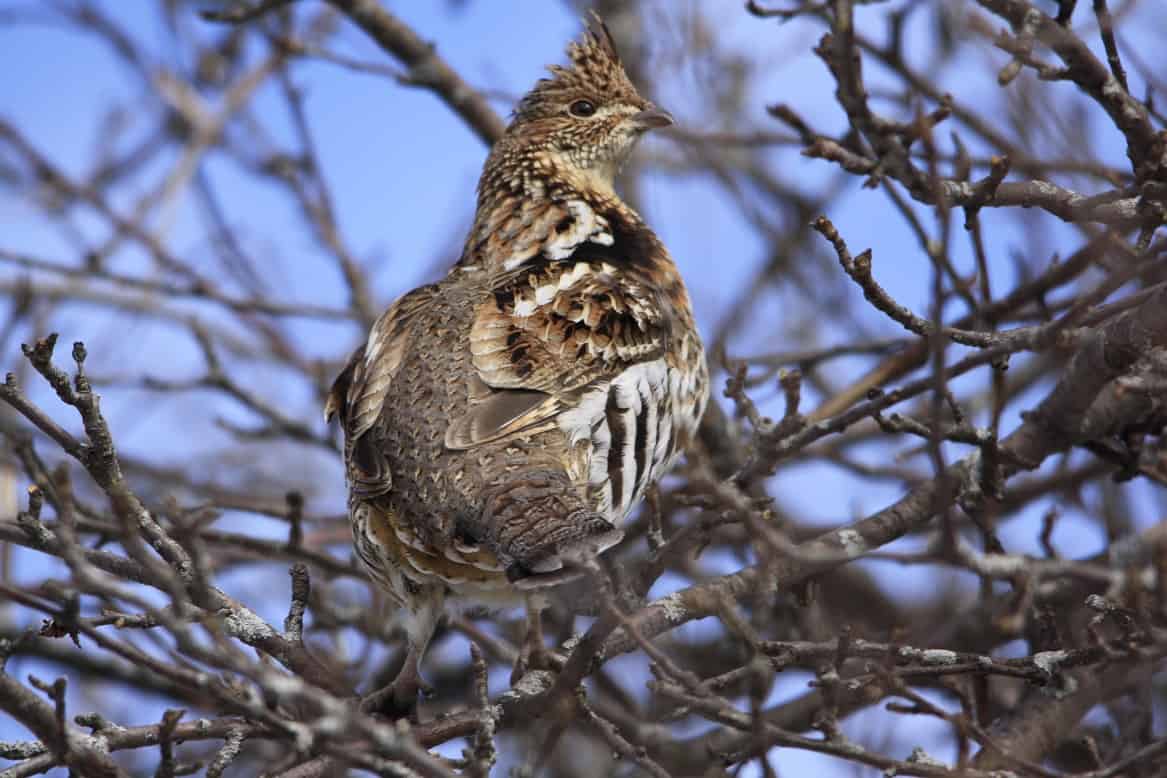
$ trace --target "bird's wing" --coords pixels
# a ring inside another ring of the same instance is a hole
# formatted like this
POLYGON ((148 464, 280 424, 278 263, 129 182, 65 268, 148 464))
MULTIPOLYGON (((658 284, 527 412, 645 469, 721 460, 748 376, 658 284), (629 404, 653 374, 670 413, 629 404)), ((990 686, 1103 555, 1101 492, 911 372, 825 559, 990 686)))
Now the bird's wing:
POLYGON ((410 321, 433 296, 433 286, 425 286, 412 291, 397 300, 373 325, 366 343, 355 351, 331 388, 325 406, 325 418, 339 417, 345 436, 345 458, 348 469, 352 494, 357 497, 368 498, 387 493, 392 485, 392 477, 384 453, 369 434, 380 417, 394 377, 400 366, 406 351, 410 321))
POLYGON ((655 289, 626 268, 617 268, 602 251, 590 252, 585 246, 568 261, 542 263, 504 276, 493 288, 490 296, 476 307, 470 338, 472 361, 477 373, 467 414, 451 422, 444 441, 450 449, 468 449, 523 431, 528 431, 554 423, 558 415, 576 406, 588 389, 608 384, 630 366, 659 359, 667 349, 667 330, 655 289))

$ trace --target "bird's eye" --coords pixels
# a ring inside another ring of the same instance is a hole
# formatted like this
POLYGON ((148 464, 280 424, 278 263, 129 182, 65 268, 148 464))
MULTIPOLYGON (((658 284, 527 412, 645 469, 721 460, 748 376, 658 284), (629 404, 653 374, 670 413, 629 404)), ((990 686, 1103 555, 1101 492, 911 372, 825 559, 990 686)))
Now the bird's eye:
POLYGON ((569 110, 572 115, 577 117, 584 118, 592 116, 596 111, 596 107, 591 101, 585 100, 577 100, 571 104, 569 110))

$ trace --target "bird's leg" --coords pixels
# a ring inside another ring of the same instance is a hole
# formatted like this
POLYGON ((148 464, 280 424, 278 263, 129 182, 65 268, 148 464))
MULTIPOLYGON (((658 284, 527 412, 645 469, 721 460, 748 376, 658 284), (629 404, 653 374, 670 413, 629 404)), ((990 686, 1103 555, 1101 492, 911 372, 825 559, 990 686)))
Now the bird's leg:
POLYGON ((393 719, 409 717, 412 722, 418 723, 418 693, 428 696, 434 691, 421 675, 420 664, 430 640, 443 613, 444 591, 437 587, 426 587, 410 593, 406 626, 408 645, 405 659, 397 675, 390 684, 365 698, 360 706, 367 712, 379 713, 393 719))
POLYGON ((547 669, 549 665, 549 653, 544 645, 541 614, 546 604, 541 597, 530 595, 525 600, 527 619, 526 631, 510 679, 512 687, 531 669, 547 669))
POLYGON ((415 723, 417 718, 417 706, 419 694, 429 697, 433 694, 433 687, 425 680, 420 671, 420 664, 424 651, 424 647, 418 648, 411 645, 408 650, 402 667, 392 685, 392 704, 394 709, 406 712, 415 723))
POLYGON ((421 676, 419 666, 422 652, 410 644, 402 666, 392 682, 380 689, 366 696, 361 703, 361 709, 368 713, 376 713, 395 720, 408 717, 412 722, 417 723, 419 693, 427 694, 433 690, 421 676))

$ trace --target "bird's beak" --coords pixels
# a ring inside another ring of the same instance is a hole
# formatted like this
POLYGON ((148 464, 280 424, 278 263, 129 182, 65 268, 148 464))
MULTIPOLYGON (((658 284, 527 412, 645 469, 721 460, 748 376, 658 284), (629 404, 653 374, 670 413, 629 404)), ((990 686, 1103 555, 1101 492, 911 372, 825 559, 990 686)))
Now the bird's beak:
POLYGON ((656 129, 670 126, 675 123, 674 119, 670 113, 662 109, 655 107, 650 104, 649 107, 631 116, 630 119, 633 123, 643 130, 656 129))

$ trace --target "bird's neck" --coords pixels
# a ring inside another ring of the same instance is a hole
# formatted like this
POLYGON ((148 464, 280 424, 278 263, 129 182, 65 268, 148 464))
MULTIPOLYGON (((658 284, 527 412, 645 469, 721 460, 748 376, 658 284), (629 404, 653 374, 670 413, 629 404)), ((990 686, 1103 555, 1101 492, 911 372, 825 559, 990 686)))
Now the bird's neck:
POLYGON ((488 160, 479 183, 477 208, 459 266, 509 266, 529 255, 532 259, 545 249, 551 259, 563 258, 555 254, 577 237, 582 243, 594 234, 598 236, 605 232, 603 213, 623 213, 627 221, 640 222, 639 216, 616 195, 609 171, 601 169, 582 170, 568 165, 553 152, 545 149, 527 151, 519 155, 495 148, 488 160))

